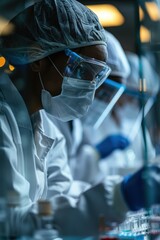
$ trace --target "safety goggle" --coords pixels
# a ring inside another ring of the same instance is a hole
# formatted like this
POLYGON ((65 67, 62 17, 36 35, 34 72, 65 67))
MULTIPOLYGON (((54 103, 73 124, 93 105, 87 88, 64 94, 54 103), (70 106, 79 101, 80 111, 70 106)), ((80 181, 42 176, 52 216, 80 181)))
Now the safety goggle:
POLYGON ((80 80, 87 80, 92 82, 90 83, 96 83, 96 88, 98 88, 106 79, 109 75, 111 71, 110 67, 104 62, 96 60, 97 59, 91 58, 90 58, 78 55, 78 54, 66 48, 65 53, 68 57, 69 55, 69 57, 66 68, 65 69, 64 76, 69 77, 76 78, 80 80))

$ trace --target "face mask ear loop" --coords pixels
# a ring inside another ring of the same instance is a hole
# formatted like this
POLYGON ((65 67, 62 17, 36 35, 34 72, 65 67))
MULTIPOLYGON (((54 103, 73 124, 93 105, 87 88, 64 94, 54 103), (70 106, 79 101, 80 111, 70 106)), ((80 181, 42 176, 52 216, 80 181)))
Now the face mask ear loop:
POLYGON ((49 59, 51 63, 60 75, 63 79, 63 76, 56 66, 53 62, 49 56, 48 59, 49 59))
POLYGON ((40 72, 38 72, 39 77, 40 81, 41 84, 43 89, 45 89, 44 86, 40 72))

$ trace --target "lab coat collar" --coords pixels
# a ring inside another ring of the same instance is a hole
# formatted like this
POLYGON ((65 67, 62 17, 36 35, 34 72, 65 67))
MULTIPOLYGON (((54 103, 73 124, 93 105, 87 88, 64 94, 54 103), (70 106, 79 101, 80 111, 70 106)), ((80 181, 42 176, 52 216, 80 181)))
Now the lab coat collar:
POLYGON ((62 137, 63 137, 59 130, 58 129, 55 125, 52 119, 53 118, 50 118, 44 109, 42 109, 38 111, 31 115, 33 116, 31 116, 33 127, 34 129, 38 128, 41 132, 41 134, 51 139, 55 139, 57 136, 62 137))

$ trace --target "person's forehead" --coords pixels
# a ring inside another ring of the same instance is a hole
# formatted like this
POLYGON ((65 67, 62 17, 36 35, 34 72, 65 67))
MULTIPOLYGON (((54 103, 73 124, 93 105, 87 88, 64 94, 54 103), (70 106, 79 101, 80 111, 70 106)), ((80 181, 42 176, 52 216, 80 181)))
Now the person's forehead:
POLYGON ((73 51, 76 51, 77 53, 82 55, 85 56, 92 58, 94 58, 101 61, 106 62, 107 62, 108 57, 107 46, 102 44, 98 45, 96 45, 83 47, 75 49, 75 50, 73 48, 73 51))
MULTIPOLYGON (((71 50, 77 53, 82 56, 87 56, 85 57, 93 58, 97 60, 102 61, 107 63, 108 55, 107 46, 102 44, 98 45, 95 45, 83 47, 72 49, 71 50)), ((68 57, 65 53, 65 51, 60 51, 62 52, 53 53, 55 54, 50 55, 50 57, 56 64, 63 65, 64 63, 66 64, 68 57)))

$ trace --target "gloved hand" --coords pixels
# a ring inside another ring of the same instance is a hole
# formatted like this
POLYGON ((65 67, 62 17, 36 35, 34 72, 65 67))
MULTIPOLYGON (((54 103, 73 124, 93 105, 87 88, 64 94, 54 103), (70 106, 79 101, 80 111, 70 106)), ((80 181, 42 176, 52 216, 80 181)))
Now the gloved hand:
POLYGON ((104 158, 110 155, 114 150, 118 149, 122 149, 122 150, 129 146, 130 142, 127 138, 120 134, 113 134, 115 135, 111 135, 107 137, 101 142, 95 146, 95 147, 99 153, 102 159, 103 158, 104 158))
POLYGON ((135 211, 139 210, 142 208, 147 208, 154 204, 160 204, 160 167, 155 165, 151 165, 151 166, 144 167, 135 173, 124 177, 124 179, 121 185, 122 192, 127 204, 130 209, 130 210, 135 211))

